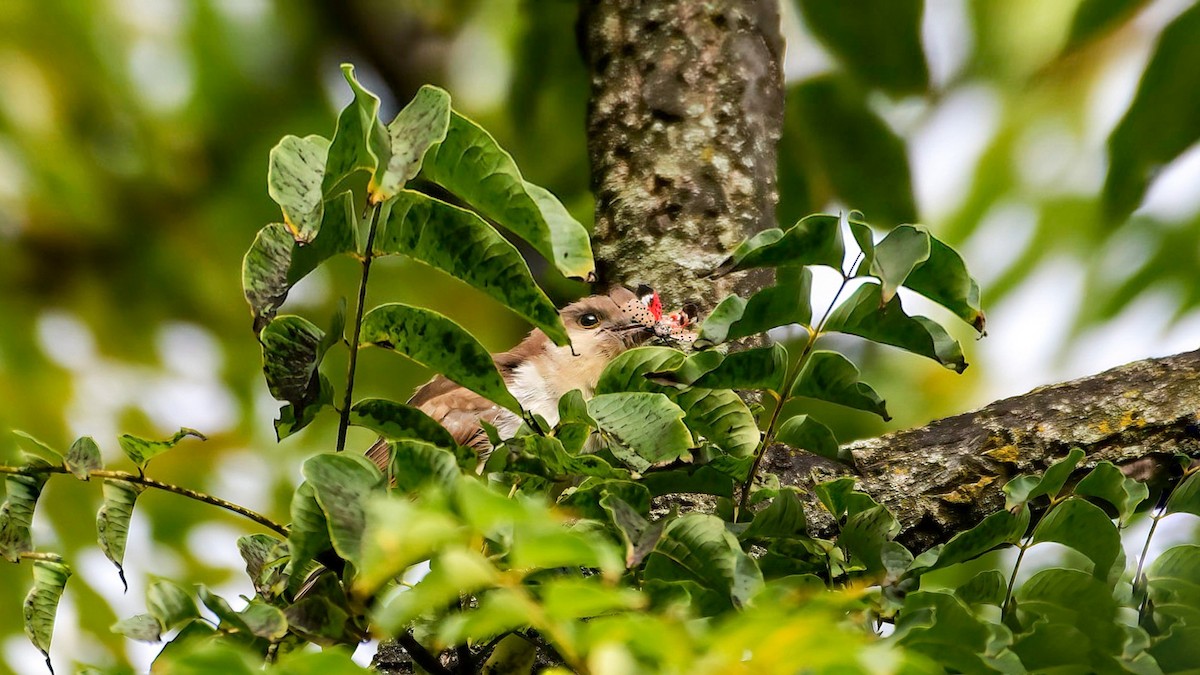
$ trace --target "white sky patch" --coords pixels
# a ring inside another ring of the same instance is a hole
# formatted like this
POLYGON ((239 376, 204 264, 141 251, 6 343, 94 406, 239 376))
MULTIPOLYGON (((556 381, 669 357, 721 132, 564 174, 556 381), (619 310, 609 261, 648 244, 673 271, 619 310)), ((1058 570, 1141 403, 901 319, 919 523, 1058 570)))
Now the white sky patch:
POLYGON ((180 322, 168 322, 160 326, 155 339, 160 359, 167 368, 174 373, 185 377, 197 379, 207 379, 216 376, 222 370, 224 359, 222 347, 210 331, 196 324, 180 322))
POLYGON ((1038 122, 1021 134, 1014 149, 1016 166, 1022 187, 1029 193, 1048 196, 1065 195, 1095 195, 1104 183, 1104 157, 1102 148, 1085 148, 1068 123, 1062 119, 1052 119, 1038 122))
POLYGON ((1159 286, 1148 290, 1131 301, 1120 314, 1104 324, 1089 329, 1076 340, 1058 369, 1056 380, 1086 376, 1114 367, 1151 356, 1166 356, 1161 351, 1161 343, 1155 338, 1166 332, 1168 319, 1179 304, 1178 292, 1170 287, 1159 286))
POLYGON ((989 338, 979 341, 978 350, 981 368, 990 375, 985 400, 994 400, 1024 393, 1035 387, 1056 380, 1057 364, 1062 360, 1059 352, 1066 339, 1077 310, 1077 299, 1082 296, 1084 277, 1081 265, 1075 259, 1056 257, 1046 260, 1001 302, 988 308, 989 338))
POLYGON ((151 109, 164 113, 174 112, 186 105, 190 99, 194 88, 194 79, 191 64, 174 38, 158 38, 142 37, 135 40, 128 53, 128 67, 130 78, 140 96, 151 109))
POLYGON ((985 289, 1013 265, 1029 246, 1036 232, 1039 215, 1038 211, 1028 203, 1006 201, 994 205, 981 219, 979 224, 962 246, 961 252, 968 269, 985 289))
POLYGON ((78 370, 86 368, 96 362, 97 354, 95 338, 89 326, 72 313, 63 310, 51 309, 43 312, 37 317, 36 328, 39 345, 46 357, 56 364, 69 370, 78 370))
POLYGON ((1134 215, 1146 215, 1161 221, 1181 224, 1191 220, 1200 212, 1200 175, 1200 143, 1197 143, 1164 167, 1150 185, 1142 205, 1134 215))
POLYGON ((260 511, 268 509, 272 504, 269 488, 277 478, 277 469, 262 455, 249 450, 225 453, 221 462, 215 467, 215 474, 211 479, 213 486, 213 492, 249 508, 260 511))
POLYGON ((835 66, 834 60, 809 31, 795 3, 783 1, 780 5, 781 11, 781 29, 785 42, 785 51, 783 59, 783 71, 785 83, 789 84, 818 76, 831 71, 835 66))
POLYGON ((446 70, 449 90, 455 92, 455 101, 462 101, 462 108, 475 110, 496 108, 502 104, 508 92, 512 74, 512 63, 508 52, 496 31, 481 21, 475 20, 465 26, 458 34, 451 45, 447 55, 446 70))
POLYGON ((218 0, 213 4, 221 14, 231 20, 246 26, 256 26, 264 23, 268 20, 272 10, 272 4, 266 0, 218 0))
POLYGON ((943 88, 961 71, 973 49, 973 32, 964 0, 926 0, 921 32, 931 83, 937 89, 943 88))
MULTIPOLYGON (((245 563, 238 550, 236 542, 244 534, 243 530, 224 523, 211 522, 199 524, 190 529, 187 536, 187 548, 192 557, 213 568, 226 569, 244 576, 245 563)), ((239 592, 246 592, 248 588, 239 588, 239 592)))
POLYGON ((973 180, 977 163, 998 129, 1001 101, 993 90, 983 84, 957 89, 947 96, 910 139, 909 150, 915 194, 919 210, 928 221, 935 222, 947 216, 960 206, 973 180))
POLYGON ((1131 42, 1126 48, 1120 51, 1106 64, 1096 80, 1088 97, 1084 127, 1084 138, 1088 145, 1104 147, 1110 134, 1130 106, 1149 57, 1150 45, 1139 42, 1135 44, 1131 42))

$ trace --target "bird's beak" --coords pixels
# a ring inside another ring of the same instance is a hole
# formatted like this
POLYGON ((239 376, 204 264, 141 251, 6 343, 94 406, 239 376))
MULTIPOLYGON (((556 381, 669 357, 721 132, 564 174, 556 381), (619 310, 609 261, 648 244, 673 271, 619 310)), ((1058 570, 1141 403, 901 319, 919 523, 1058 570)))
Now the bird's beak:
POLYGON ((631 323, 626 325, 613 328, 611 331, 625 344, 628 349, 643 344, 655 335, 653 328, 639 323, 631 323))

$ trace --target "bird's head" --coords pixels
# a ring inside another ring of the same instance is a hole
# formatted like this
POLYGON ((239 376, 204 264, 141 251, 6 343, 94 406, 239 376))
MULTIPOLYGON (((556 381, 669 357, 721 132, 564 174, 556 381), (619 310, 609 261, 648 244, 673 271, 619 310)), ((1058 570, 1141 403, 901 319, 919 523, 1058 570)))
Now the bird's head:
POLYGON ((627 349, 640 345, 654 337, 654 322, 648 318, 646 303, 636 294, 623 286, 615 286, 605 294, 589 296, 567 306, 561 310, 561 315, 571 340, 574 352, 581 357, 596 357, 608 361, 627 349))

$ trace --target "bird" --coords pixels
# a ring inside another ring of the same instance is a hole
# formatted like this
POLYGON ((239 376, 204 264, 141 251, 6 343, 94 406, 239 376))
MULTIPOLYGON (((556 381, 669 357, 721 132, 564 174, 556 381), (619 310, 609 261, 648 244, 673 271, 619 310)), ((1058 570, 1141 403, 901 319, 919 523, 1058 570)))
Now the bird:
MULTIPOLYGON (((571 344, 559 347, 539 329, 534 329, 517 346, 492 357, 507 387, 527 413, 541 417, 552 427, 558 422, 558 399, 572 390, 580 390, 586 400, 592 396, 601 373, 612 359, 627 350, 653 340, 688 342, 692 335, 685 327, 693 316, 683 312, 669 314, 665 323, 659 295, 646 285, 639 286, 636 292, 618 284, 602 294, 585 297, 561 309, 560 314, 571 344)), ((510 438, 523 422, 521 417, 439 374, 418 389, 408 402, 442 425, 459 445, 473 449, 484 458, 493 447, 481 422, 491 424, 502 438, 510 438)), ((383 470, 390 463, 390 448, 387 440, 381 437, 365 454, 383 470)))

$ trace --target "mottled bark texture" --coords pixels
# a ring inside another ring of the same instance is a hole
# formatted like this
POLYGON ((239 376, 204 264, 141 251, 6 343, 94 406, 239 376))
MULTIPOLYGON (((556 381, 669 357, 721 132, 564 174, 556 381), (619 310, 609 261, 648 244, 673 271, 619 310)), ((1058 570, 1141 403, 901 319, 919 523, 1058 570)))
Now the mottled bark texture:
MULTIPOLYGON (((1016 474, 1040 472, 1077 446, 1087 453, 1079 473, 1105 459, 1123 467, 1137 478, 1162 478, 1174 452, 1200 458, 1200 350, 1169 357, 1139 361, 1089 377, 1037 389, 1027 394, 995 402, 979 410, 935 421, 927 426, 850 444, 854 468, 781 447, 772 447, 764 463, 766 469, 779 475, 783 483, 803 486, 849 474, 859 479, 859 487, 894 512, 904 528, 899 540, 917 551, 942 542, 1004 506, 1003 484, 1016 474)), ((816 534, 833 535, 833 523, 814 502, 807 512, 816 534)))
POLYGON ((747 275, 715 283, 700 279, 746 237, 775 224, 777 147, 783 120, 782 44, 777 0, 584 0, 580 26, 581 46, 590 71, 592 93, 587 120, 593 191, 597 198, 594 246, 601 281, 630 284, 649 283, 672 305, 697 300, 706 310, 731 291, 749 292, 763 286, 765 275, 747 275))

